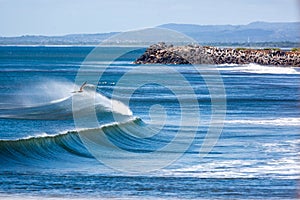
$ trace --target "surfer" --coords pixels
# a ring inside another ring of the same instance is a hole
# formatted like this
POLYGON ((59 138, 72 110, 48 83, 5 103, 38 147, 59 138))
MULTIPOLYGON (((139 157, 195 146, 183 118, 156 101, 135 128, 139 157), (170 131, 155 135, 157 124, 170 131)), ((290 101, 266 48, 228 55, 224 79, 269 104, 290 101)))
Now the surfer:
POLYGON ((87 81, 85 81, 81 86, 79 90, 78 91, 74 91, 71 93, 79 93, 83 92, 85 85, 86 87, 87 81))

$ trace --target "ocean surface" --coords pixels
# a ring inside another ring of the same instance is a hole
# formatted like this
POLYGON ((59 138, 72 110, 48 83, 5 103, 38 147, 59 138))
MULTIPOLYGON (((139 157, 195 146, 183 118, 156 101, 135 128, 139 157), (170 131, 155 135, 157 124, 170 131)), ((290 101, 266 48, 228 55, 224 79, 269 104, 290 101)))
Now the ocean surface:
POLYGON ((93 47, 28 47, 2 46, 0 52, 0 199, 108 199, 113 198, 122 199, 299 199, 300 157, 300 69, 255 65, 201 65, 197 66, 185 65, 136 65, 132 63, 145 49, 131 49, 127 47, 98 47, 97 56, 86 59, 93 51, 93 47), (199 153, 202 147, 209 143, 207 136, 216 140, 211 149, 203 157, 199 153), (222 108, 224 120, 215 123, 213 116, 216 108, 222 108), (220 128, 220 134, 209 135, 209 129, 215 125, 220 128), (82 92, 77 92, 84 81, 88 81, 82 92), (218 88, 224 90, 225 96, 218 92, 218 88), (90 123, 96 119, 98 124, 90 123))

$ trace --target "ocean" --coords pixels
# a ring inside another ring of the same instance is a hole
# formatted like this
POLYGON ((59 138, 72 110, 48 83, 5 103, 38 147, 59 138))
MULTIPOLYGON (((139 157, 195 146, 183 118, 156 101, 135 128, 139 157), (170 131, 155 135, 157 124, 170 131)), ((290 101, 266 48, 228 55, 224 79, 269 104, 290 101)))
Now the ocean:
POLYGON ((242 65, 137 65, 132 63, 146 48, 118 47, 100 47, 95 51, 93 47, 1 46, 0 54, 0 199, 195 199, 299 199, 300 153, 300 69, 284 67, 262 66, 254 64, 242 65), (84 90, 79 92, 80 87, 85 81, 84 90))

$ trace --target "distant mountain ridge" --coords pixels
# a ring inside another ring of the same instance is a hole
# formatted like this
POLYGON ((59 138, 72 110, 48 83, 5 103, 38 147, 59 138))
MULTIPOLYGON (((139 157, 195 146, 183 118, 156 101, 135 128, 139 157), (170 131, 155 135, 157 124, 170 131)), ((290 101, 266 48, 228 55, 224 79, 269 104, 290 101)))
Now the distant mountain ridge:
POLYGON ((300 22, 282 23, 255 22, 254 22, 246 25, 205 25, 183 24, 175 24, 173 23, 161 25, 158 27, 171 29, 185 34, 193 38, 200 43, 212 43, 221 42, 225 43, 242 42, 278 42, 287 41, 296 42, 300 42, 300 22))
MULTIPOLYGON (((285 42, 300 43, 300 22, 287 23, 254 22, 246 25, 206 25, 184 24, 179 24, 171 23, 158 26, 160 28, 165 28, 177 31, 187 35, 191 37, 201 44, 226 43, 226 44, 239 43, 248 43, 271 42, 285 42)), ((110 33, 84 34, 73 34, 62 36, 31 36, 9 37, 0 37, 0 45, 97 45, 102 41, 120 32, 112 32, 110 33)))

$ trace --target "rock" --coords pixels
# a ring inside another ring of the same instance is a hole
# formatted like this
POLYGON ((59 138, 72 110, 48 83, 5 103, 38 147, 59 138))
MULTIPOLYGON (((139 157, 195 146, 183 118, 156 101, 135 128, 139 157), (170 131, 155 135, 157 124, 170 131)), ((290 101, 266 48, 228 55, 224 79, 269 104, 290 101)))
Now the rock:
POLYGON ((227 64, 242 64, 255 63, 263 65, 291 66, 296 67, 300 67, 300 52, 294 52, 290 51, 286 52, 276 49, 277 50, 243 49, 239 49, 225 48, 223 49, 215 47, 194 45, 178 46, 168 45, 162 42, 162 43, 155 44, 150 46, 141 57, 140 57, 133 63, 140 64, 158 63, 161 64, 227 64))

